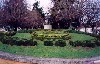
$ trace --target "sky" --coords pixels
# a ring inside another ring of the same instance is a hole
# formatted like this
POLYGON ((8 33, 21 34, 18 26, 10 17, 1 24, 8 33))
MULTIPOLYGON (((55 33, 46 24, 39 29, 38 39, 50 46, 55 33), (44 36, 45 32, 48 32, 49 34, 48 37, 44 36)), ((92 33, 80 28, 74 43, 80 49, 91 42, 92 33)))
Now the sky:
POLYGON ((43 7, 43 10, 45 13, 49 11, 47 10, 53 7, 53 3, 51 3, 51 0, 27 0, 28 5, 31 10, 32 8, 33 3, 37 2, 35 1, 40 1, 40 7, 43 7))
MULTIPOLYGON (((53 3, 51 3, 51 0, 27 0, 27 3, 30 5, 27 5, 31 8, 29 9, 32 9, 32 6, 34 2, 39 1, 40 1, 40 7, 43 7, 43 11, 46 12, 48 12, 48 8, 52 8, 53 7, 53 3)), ((90 0, 95 2, 99 1, 100 3, 100 0, 90 0)))

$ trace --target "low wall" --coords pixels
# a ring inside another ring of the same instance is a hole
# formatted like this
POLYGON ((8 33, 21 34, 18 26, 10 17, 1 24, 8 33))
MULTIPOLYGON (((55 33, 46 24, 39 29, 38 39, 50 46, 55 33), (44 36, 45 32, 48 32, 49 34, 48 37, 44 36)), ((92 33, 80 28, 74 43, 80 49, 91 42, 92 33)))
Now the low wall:
POLYGON ((70 59, 56 58, 34 58, 30 56, 26 56, 16 55, 4 52, 0 51, 0 58, 7 59, 7 60, 11 60, 21 62, 27 62, 41 64, 92 64, 90 63, 96 60, 100 60, 100 57, 91 58, 77 59, 70 59))

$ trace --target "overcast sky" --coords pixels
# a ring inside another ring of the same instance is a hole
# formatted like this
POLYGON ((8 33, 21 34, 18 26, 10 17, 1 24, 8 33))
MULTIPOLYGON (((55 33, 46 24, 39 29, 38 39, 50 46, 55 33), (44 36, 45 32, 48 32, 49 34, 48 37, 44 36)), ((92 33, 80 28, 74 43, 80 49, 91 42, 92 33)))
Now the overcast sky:
MULTIPOLYGON (((51 3, 51 0, 27 0, 27 2, 29 5, 30 9, 32 9, 32 6, 34 2, 39 1, 40 1, 40 6, 43 7, 44 12, 48 12, 48 8, 49 8, 53 7, 53 3, 51 3)), ((90 0, 93 1, 97 1, 95 2, 99 1, 100 3, 100 0, 90 0)))
POLYGON ((43 7, 44 12, 48 12, 48 8, 49 8, 53 7, 53 3, 51 3, 51 0, 27 0, 27 3, 30 5, 28 5, 32 10, 32 6, 34 2, 39 1, 40 1, 40 7, 43 7))

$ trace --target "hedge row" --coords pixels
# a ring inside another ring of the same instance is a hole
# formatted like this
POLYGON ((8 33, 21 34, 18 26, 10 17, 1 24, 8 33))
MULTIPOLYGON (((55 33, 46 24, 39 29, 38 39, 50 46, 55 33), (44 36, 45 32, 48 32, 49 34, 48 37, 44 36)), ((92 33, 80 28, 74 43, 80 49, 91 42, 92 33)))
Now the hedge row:
POLYGON ((22 39, 12 37, 14 38, 6 36, 5 36, 1 38, 0 37, 0 41, 4 44, 12 45, 23 46, 33 46, 37 45, 37 42, 32 40, 22 39))
POLYGON ((4 35, 9 36, 13 36, 17 33, 13 31, 9 32, 0 32, 0 36, 6 36, 4 35))
POLYGON ((74 33, 83 34, 87 34, 88 36, 89 33, 79 31, 73 30, 67 30, 64 32, 74 33))
POLYGON ((69 44, 75 47, 78 46, 87 47, 91 47, 100 46, 100 40, 87 40, 83 41, 74 41, 76 42, 70 41, 69 44))
POLYGON ((54 43, 56 44, 53 44, 53 41, 44 41, 44 45, 47 46, 53 46, 53 45, 62 47, 66 46, 66 42, 62 40, 59 40, 54 43))
POLYGON ((45 31, 49 31, 46 29, 30 29, 26 30, 25 29, 17 31, 17 33, 31 33, 35 31, 43 31, 41 30, 45 31))
POLYGON ((45 39, 60 39, 67 40, 71 39, 71 35, 70 37, 69 33, 61 34, 54 33, 52 34, 46 33, 48 34, 44 33, 45 34, 40 33, 42 34, 34 32, 32 34, 32 39, 44 40, 45 39))
MULTIPOLYGON (((0 41, 4 44, 12 45, 23 46, 36 46, 37 45, 37 41, 33 41, 32 39, 29 40, 25 39, 21 39, 13 37, 14 38, 6 36, 5 36, 1 38, 0 37, 0 41)), ((75 47, 78 46, 87 47, 91 47, 100 46, 100 40, 96 39, 97 40, 88 40, 82 41, 78 41, 72 42, 74 41, 69 41, 69 43, 70 45, 75 47)), ((44 45, 47 46, 53 46, 53 45, 62 47, 66 46, 66 42, 63 40, 58 40, 58 42, 57 40, 54 44, 53 41, 44 41, 44 45)))

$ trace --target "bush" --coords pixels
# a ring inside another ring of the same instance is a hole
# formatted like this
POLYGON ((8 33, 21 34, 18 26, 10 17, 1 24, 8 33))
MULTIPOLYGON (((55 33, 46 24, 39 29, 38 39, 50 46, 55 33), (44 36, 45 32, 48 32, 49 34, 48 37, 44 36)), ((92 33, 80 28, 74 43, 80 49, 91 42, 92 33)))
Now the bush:
POLYGON ((8 36, 13 36, 17 33, 13 31, 11 32, 5 32, 5 35, 8 36))
POLYGON ((94 41, 90 40, 91 41, 86 40, 84 41, 74 41, 76 42, 70 41, 69 43, 70 45, 76 47, 76 46, 89 47, 95 47, 96 45, 94 41))
POLYGON ((98 39, 96 39, 95 42, 97 46, 100 46, 100 40, 98 39))
POLYGON ((71 39, 71 36, 68 34, 39 34, 33 33, 32 39, 35 39, 33 38, 40 40, 44 41, 42 40, 46 39, 62 39, 67 40, 71 39))
POLYGON ((69 44, 72 46, 74 46, 74 42, 73 41, 69 41, 69 44))
POLYGON ((3 38, 2 36, 1 42, 4 44, 12 45, 23 46, 33 46, 37 45, 37 42, 30 39, 30 40, 25 39, 21 39, 13 37, 12 39, 12 37, 4 36, 3 38))
POLYGON ((30 44, 32 46, 36 46, 37 45, 37 41, 32 41, 31 39, 30 44))
POLYGON ((74 41, 69 41, 69 44, 75 47, 78 46, 82 46, 82 42, 81 41, 77 41, 73 42, 74 41))
POLYGON ((0 37, 5 35, 4 32, 0 32, 0 37))
POLYGON ((90 36, 95 37, 98 39, 100 38, 100 35, 94 34, 89 34, 90 36))
POLYGON ((55 46, 59 46, 62 47, 66 46, 66 42, 63 41, 63 40, 59 40, 55 42, 55 46))
POLYGON ((61 37, 63 38, 61 39, 67 40, 71 39, 71 36, 70 35, 66 35, 61 37))
POLYGON ((51 41, 44 41, 44 45, 47 46, 53 46, 53 42, 51 41))
POLYGON ((31 33, 35 30, 18 30, 20 31, 16 31, 19 33, 31 33))
POLYGON ((67 32, 72 33, 84 34, 88 34, 89 33, 79 31, 73 30, 67 30, 67 32))
POLYGON ((95 42, 86 40, 87 41, 83 41, 82 47, 95 47, 96 46, 95 42))
POLYGON ((27 40, 22 40, 16 41, 16 45, 19 46, 36 46, 37 44, 37 42, 35 41, 29 40, 25 39, 27 40))

